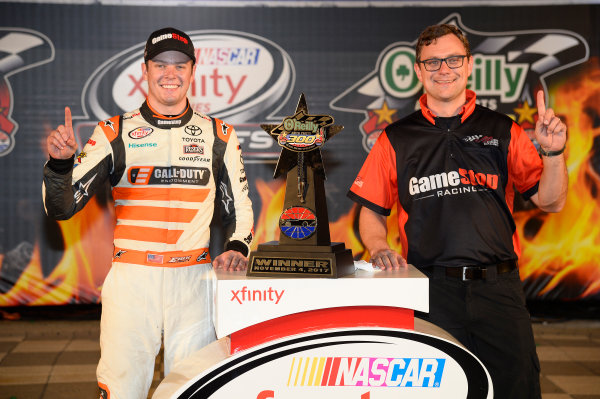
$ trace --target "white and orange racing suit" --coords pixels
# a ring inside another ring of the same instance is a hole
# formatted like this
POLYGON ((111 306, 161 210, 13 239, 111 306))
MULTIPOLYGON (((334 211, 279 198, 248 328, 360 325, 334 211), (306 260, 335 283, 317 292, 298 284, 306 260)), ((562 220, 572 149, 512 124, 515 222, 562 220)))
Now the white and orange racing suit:
POLYGON ((159 115, 145 102, 138 110, 108 119, 99 123, 76 161, 51 159, 44 168, 43 196, 46 213, 56 219, 67 219, 83 208, 88 200, 109 180, 112 187, 116 218, 112 266, 102 288, 101 355, 97 376, 102 396, 113 399, 145 398, 153 380, 155 358, 161 348, 161 337, 164 335, 165 375, 172 365, 215 339, 213 323, 213 276, 209 252, 210 228, 216 201, 221 201, 223 214, 233 228, 225 250, 233 249, 247 255, 253 236, 253 215, 239 142, 232 126, 217 119, 194 112, 189 105, 184 113, 170 117, 159 115))

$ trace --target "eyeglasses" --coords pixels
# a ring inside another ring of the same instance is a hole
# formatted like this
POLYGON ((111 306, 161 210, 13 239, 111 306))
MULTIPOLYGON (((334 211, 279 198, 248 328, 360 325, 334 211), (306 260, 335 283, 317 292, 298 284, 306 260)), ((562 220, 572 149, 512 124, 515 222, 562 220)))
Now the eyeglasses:
POLYGON ((426 70, 430 72, 438 71, 442 67, 442 62, 446 62, 446 64, 449 68, 454 69, 458 68, 463 66, 464 59, 468 55, 455 55, 451 56, 441 59, 437 58, 433 58, 421 61, 417 61, 424 65, 426 70))

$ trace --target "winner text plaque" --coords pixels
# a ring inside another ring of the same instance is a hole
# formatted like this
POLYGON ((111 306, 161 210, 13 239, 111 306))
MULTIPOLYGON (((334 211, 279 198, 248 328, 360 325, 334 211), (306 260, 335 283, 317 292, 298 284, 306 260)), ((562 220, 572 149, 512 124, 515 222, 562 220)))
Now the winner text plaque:
POLYGON ((258 249, 250 254, 247 276, 308 277, 326 277, 333 278, 353 273, 354 269, 353 257, 350 249, 346 249, 344 243, 332 243, 330 239, 329 224, 324 186, 325 176, 321 154, 321 148, 326 141, 342 130, 343 126, 333 125, 334 119, 328 115, 313 115, 309 114, 304 95, 301 94, 295 114, 285 118, 279 125, 261 125, 278 143, 282 148, 273 178, 286 174, 286 190, 283 209, 279 220, 280 240, 259 244, 258 249))

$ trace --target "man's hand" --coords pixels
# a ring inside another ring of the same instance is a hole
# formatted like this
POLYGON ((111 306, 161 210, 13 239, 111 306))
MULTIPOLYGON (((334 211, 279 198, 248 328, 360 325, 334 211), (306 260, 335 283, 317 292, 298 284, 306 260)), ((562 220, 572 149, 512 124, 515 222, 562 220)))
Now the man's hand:
POLYGON ((239 251, 230 250, 221 254, 214 259, 212 263, 215 269, 232 270, 246 270, 248 262, 248 258, 241 254, 239 251))
POLYGON ((547 152, 552 151, 559 151, 565 147, 567 127, 555 114, 551 108, 546 109, 544 92, 541 89, 537 94, 537 102, 538 120, 535 127, 535 137, 542 149, 547 152))
POLYGON ((378 214, 366 207, 362 207, 359 218, 359 229, 361 238, 365 246, 369 251, 371 255, 370 261, 373 265, 383 270, 387 268, 390 269, 397 269, 407 266, 406 260, 399 254, 390 248, 387 242, 387 232, 386 217, 382 215, 378 214))
POLYGON ((370 262, 374 265, 372 266, 378 267, 382 270, 389 269, 398 269, 402 267, 407 267, 407 263, 405 259, 399 254, 395 251, 388 248, 374 251, 371 255, 370 262))
POLYGON ((77 144, 73 133, 71 111, 69 107, 65 107, 65 124, 57 126, 56 130, 52 130, 47 139, 47 150, 51 157, 57 159, 69 159, 74 155, 77 149, 77 144))

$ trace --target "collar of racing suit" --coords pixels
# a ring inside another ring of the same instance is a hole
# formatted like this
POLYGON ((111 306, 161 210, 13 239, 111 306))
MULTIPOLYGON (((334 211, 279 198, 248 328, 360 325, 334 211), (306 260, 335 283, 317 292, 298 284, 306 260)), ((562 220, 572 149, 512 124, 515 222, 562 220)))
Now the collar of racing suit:
POLYGON ((140 112, 144 119, 157 128, 166 129, 183 126, 189 122, 193 115, 193 110, 188 100, 186 100, 186 108, 181 114, 172 116, 165 116, 152 109, 147 100, 141 105, 140 112))
MULTIPOLYGON (((476 95, 474 91, 466 89, 466 101, 465 103, 457 115, 461 115, 461 122, 463 122, 472 114, 475 109, 476 101, 476 95)), ((419 100, 421 111, 425 118, 435 125, 436 123, 436 115, 428 108, 427 103, 427 94, 423 94, 419 100)))

